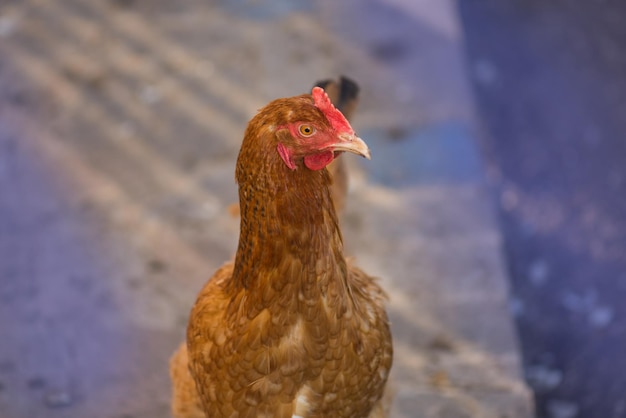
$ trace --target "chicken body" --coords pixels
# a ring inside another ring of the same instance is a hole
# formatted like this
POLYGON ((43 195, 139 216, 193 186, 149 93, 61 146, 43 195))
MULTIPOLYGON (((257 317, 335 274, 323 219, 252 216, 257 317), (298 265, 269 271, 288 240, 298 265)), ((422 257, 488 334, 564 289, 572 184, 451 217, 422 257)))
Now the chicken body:
POLYGON ((236 175, 239 186, 241 221, 239 245, 234 262, 224 265, 204 286, 191 312, 186 341, 174 356, 170 365, 174 388, 173 409, 174 417, 384 417, 381 400, 392 360, 391 334, 384 307, 385 295, 376 282, 361 270, 348 264, 343 255, 342 240, 330 191, 331 180, 326 166, 340 150, 368 154, 365 144, 351 133, 332 111, 319 104, 321 92, 314 90, 315 100, 309 95, 277 100, 265 107, 249 124, 238 159, 236 175), (319 139, 306 137, 304 127, 312 127, 319 139))

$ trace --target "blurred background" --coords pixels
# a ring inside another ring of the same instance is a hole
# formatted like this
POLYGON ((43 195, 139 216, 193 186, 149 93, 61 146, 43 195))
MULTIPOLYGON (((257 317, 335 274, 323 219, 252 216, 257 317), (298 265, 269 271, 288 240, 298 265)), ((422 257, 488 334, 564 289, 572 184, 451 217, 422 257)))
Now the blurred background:
POLYGON ((485 134, 481 136, 490 175, 498 190, 501 223, 512 288, 511 304, 521 342, 526 378, 535 391, 539 416, 580 417, 626 417, 626 360, 622 354, 626 333, 624 299, 626 295, 626 94, 626 28, 622 23, 626 17, 626 9, 622 3, 607 1, 577 2, 559 1, 470 1, 457 2, 464 26, 469 69, 485 134))
POLYGON ((380 276, 389 296, 395 348, 393 417, 626 417, 626 307, 626 123, 626 7, 613 1, 519 0, 320 0, 313 2, 226 0, 0 0, 0 418, 85 417, 137 418, 169 416, 168 357, 183 338, 188 312, 204 280, 235 252, 239 221, 227 211, 237 197, 233 166, 247 120, 269 100, 307 92, 317 80, 346 74, 361 85, 361 101, 352 125, 372 148, 372 162, 349 160, 351 190, 342 224, 348 250, 369 273, 380 276))

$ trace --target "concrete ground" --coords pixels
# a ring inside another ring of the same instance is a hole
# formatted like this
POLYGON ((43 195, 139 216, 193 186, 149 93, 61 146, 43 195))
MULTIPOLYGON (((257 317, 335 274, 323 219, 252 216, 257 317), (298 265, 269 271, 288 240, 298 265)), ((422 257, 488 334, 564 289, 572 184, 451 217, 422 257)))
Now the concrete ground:
POLYGON ((491 180, 498 190, 506 252, 510 261, 514 310, 522 344, 526 374, 537 396, 537 416, 551 418, 600 417, 626 418, 626 304, 626 143, 624 135, 626 127, 626 5, 622 2, 573 2, 565 0, 468 0, 460 3, 470 66, 487 134, 483 136, 491 180))
POLYGON ((183 338, 187 314, 201 285, 235 250, 239 222, 226 209, 235 201, 234 162, 247 119, 269 99, 304 92, 318 79, 345 73, 362 84, 362 100, 353 125, 372 148, 372 162, 350 160, 352 188, 342 222, 348 251, 366 271, 379 276, 389 295, 395 348, 393 417, 531 417, 532 399, 522 380, 517 343, 507 305, 508 287, 490 193, 486 187, 482 160, 475 143, 476 120, 464 67, 463 36, 453 1, 317 1, 301 7, 286 1, 145 1, 15 0, 0 5, 0 214, 0 414, 3 418, 74 417, 136 418, 169 416, 168 357, 183 338))

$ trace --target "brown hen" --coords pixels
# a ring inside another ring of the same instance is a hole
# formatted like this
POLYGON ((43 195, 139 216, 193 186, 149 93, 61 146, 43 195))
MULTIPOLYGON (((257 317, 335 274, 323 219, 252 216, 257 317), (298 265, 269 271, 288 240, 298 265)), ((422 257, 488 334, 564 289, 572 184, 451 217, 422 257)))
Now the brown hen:
POLYGON ((249 123, 238 158, 236 170, 241 210, 240 237, 235 260, 219 269, 201 291, 190 315, 186 341, 173 356, 170 366, 174 389, 172 406, 174 417, 384 417, 381 400, 392 361, 392 345, 383 292, 376 282, 361 270, 348 264, 344 258, 342 240, 330 190, 331 179, 326 168, 343 150, 369 157, 369 150, 321 88, 316 87, 311 94, 275 100, 262 109, 249 123))

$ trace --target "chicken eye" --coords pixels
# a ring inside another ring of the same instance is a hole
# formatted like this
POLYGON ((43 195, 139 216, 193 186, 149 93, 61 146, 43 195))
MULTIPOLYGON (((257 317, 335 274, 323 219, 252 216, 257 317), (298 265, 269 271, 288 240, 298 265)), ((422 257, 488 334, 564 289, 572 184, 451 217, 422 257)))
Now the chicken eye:
POLYGON ((315 129, 313 126, 304 124, 302 125, 300 125, 298 129, 300 134, 305 137, 309 137, 313 135, 315 133, 315 129))

